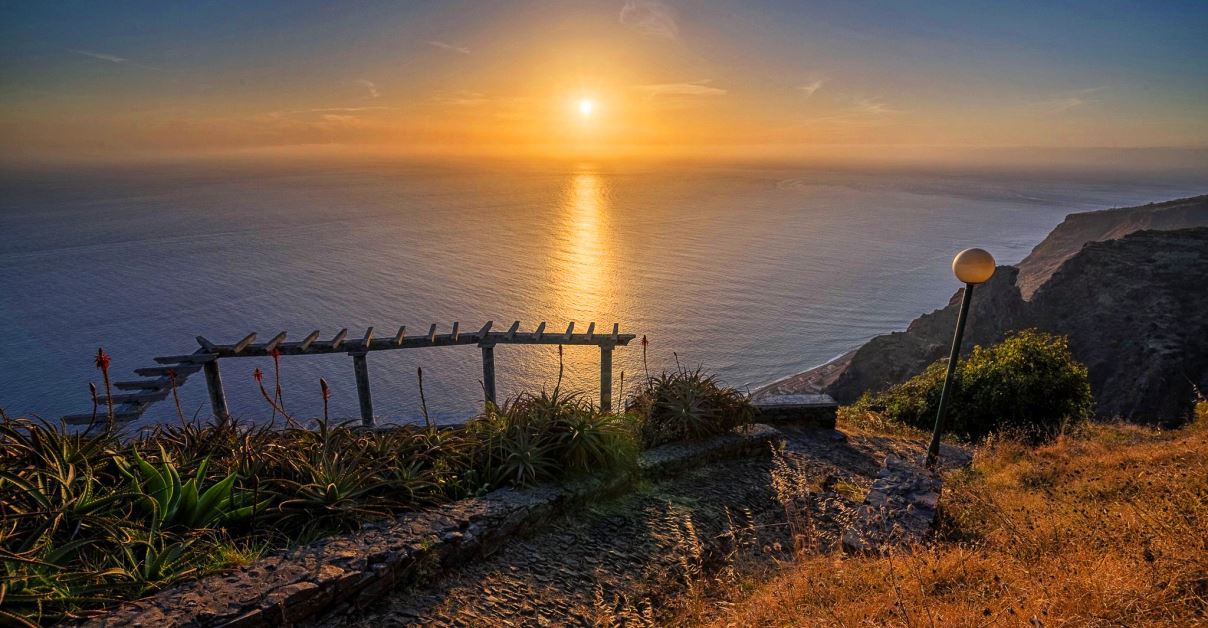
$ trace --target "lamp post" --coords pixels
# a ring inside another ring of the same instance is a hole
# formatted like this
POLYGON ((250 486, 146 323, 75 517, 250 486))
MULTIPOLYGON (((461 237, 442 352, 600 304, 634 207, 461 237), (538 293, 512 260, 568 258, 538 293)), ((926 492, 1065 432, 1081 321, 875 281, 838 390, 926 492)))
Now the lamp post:
POLYGON ((926 456, 926 466, 931 467, 935 465, 940 443, 940 437, 950 395, 955 368, 958 358, 974 286, 988 281, 995 271, 995 261, 987 251, 979 248, 969 248, 957 254, 952 263, 952 269, 956 277, 966 284, 960 309, 958 315, 954 337, 936 417, 935 425, 926 456))

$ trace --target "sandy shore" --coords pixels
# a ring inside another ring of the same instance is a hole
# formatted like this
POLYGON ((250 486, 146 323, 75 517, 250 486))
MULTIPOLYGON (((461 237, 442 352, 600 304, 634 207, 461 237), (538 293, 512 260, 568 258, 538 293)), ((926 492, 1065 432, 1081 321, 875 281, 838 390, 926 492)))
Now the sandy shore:
POLYGON ((852 350, 825 363, 800 373, 787 377, 764 386, 754 391, 751 396, 754 401, 772 395, 801 394, 820 394, 837 379, 850 364, 852 358, 858 349, 852 350))

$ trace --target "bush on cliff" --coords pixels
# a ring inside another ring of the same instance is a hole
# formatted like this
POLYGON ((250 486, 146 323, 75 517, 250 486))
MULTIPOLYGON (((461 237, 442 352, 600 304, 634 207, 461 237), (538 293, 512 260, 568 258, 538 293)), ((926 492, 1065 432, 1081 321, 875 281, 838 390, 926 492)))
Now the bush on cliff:
MULTIPOLYGON (((1018 432, 1035 441, 1044 440, 1060 431, 1064 426, 1089 418, 1093 401, 1086 367, 1074 360, 1069 350, 1067 339, 1032 330, 1025 330, 1011 335, 1002 342, 987 348, 976 346, 971 355, 959 363, 954 376, 954 384, 944 430, 964 439, 975 440, 997 431, 1018 432)), ((933 427, 948 360, 941 360, 932 364, 920 375, 877 394, 866 394, 853 405, 853 411, 875 413, 886 419, 928 430, 933 427)))

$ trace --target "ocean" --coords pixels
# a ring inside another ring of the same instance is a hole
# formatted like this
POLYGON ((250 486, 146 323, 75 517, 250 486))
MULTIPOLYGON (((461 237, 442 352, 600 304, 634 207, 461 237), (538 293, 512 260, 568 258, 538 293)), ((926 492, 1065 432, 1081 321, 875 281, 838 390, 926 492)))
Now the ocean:
MULTIPOLYGON (((519 319, 522 332, 545 320, 550 331, 589 324, 649 337, 649 370, 702 366, 730 385, 751 389, 810 368, 945 304, 958 286, 948 266, 953 253, 971 246, 986 248, 1003 264, 1018 262, 1068 213, 1151 202, 1205 193, 1208 175, 853 169, 757 164, 539 163, 377 160, 271 161, 250 158, 100 167, 9 168, 0 175, 0 404, 9 414, 50 417, 89 410, 88 382, 101 382, 92 360, 98 346, 111 355, 114 380, 133 379, 133 369, 153 365, 152 356, 193 352, 197 335, 228 344, 255 330, 263 341, 284 330, 297 340, 318 328, 327 339, 342 327, 359 339, 368 325, 385 335, 406 324, 410 334, 426 333, 432 322, 444 333, 455 320, 468 333, 491 319, 498 330, 519 319)), ((480 353, 472 346, 373 353, 368 361, 376 411, 383 422, 422 420, 415 370, 423 367, 426 404, 433 419, 445 423, 465 420, 482 406, 480 353)), ((344 354, 283 359, 284 405, 299 418, 319 413, 319 377, 331 382, 333 416, 358 416, 352 360, 344 354)), ((500 396, 555 386, 559 367, 556 347, 500 347, 495 352, 500 396)), ((234 416, 262 422, 272 414, 251 377, 254 367, 271 372, 270 359, 224 360, 224 384, 234 416)), ((591 347, 567 347, 563 387, 597 397, 599 351, 591 347)), ((633 388, 646 370, 636 341, 615 352, 614 387, 633 388)), ((209 411, 200 374, 180 389, 183 410, 189 417, 209 411)), ((179 419, 170 399, 155 405, 134 427, 179 419)))

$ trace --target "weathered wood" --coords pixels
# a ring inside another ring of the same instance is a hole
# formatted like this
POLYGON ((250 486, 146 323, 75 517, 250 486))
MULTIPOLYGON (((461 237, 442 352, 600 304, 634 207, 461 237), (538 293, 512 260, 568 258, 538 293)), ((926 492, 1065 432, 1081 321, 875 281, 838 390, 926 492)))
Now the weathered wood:
POLYGON ((566 331, 564 335, 564 340, 568 341, 573 337, 574 321, 570 322, 566 331))
POLYGON ((374 328, 371 326, 367 328, 366 333, 363 338, 361 345, 363 350, 368 350, 372 341, 374 328))
MULTIPOLYGON (((138 368, 133 371, 138 375, 151 377, 156 376, 167 376, 170 371, 174 371, 178 377, 182 375, 195 373, 204 367, 200 364, 179 364, 172 366, 162 366, 138 368)), ((206 366, 216 363, 216 361, 206 363, 206 366)))
POLYGON ((601 365, 600 388, 600 407, 603 412, 607 412, 611 411, 612 405, 612 361, 613 348, 609 345, 601 345, 601 365))
MULTIPOLYGON (((281 345, 284 341, 288 333, 284 331, 276 335, 262 347, 263 351, 270 353, 281 345)), ((242 348, 236 348, 235 353, 242 351, 242 348)))
POLYGON ((437 336, 436 332, 437 324, 432 324, 429 331, 428 337, 430 343, 435 343, 436 337, 437 336))
POLYGON ((542 321, 533 333, 534 340, 539 341, 542 339, 546 325, 546 322, 542 321))
POLYGON ((333 351, 338 349, 342 344, 347 335, 347 328, 342 328, 330 342, 330 347, 333 351))
POLYGON ((494 349, 493 345, 482 346, 483 378, 483 384, 485 401, 488 406, 497 403, 496 398, 495 368, 494 357, 494 349))
POLYGON ((484 325, 476 335, 476 337, 480 342, 485 339, 486 339, 493 324, 493 321, 487 321, 484 325))
POLYGON ((593 320, 589 325, 588 329, 586 333, 589 340, 594 340, 594 335, 595 323, 593 320))
POLYGON ((454 321, 452 326, 452 330, 450 336, 451 340, 455 343, 458 339, 459 335, 459 322, 454 321))
POLYGON ((518 329, 520 325, 520 321, 515 321, 509 328, 505 335, 505 339, 509 341, 513 340, 515 337, 518 329))
POLYGON ((199 335, 195 337, 197 342, 204 350, 208 352, 213 353, 217 351, 217 347, 212 343, 202 336, 199 335))
POLYGON ((372 426, 374 422, 371 396, 368 372, 367 367, 367 357, 365 353, 354 353, 353 357, 354 369, 362 422, 363 426, 372 426))
POLYGON ((161 356, 153 358, 156 363, 163 364, 202 363, 210 361, 217 358, 217 355, 206 353, 189 354, 166 356, 161 356))
POLYGON ((398 331, 394 339, 394 345, 397 347, 401 347, 404 341, 405 337, 406 325, 399 327, 398 331))
POLYGON ((303 339, 297 346, 300 351, 305 351, 316 341, 320 334, 320 330, 315 330, 303 339))
POLYGON ((221 379, 218 360, 205 363, 204 368, 205 376, 212 409, 214 417, 221 419, 229 418, 229 412, 221 379))
POLYGON ((254 341, 257 335, 256 332, 252 332, 236 344, 231 349, 231 353, 237 354, 242 351, 254 341))
MULTIPOLYGON (((120 390, 152 390, 166 388, 171 385, 170 379, 152 379, 114 382, 113 387, 120 390)), ((180 378, 178 376, 178 387, 180 378)))
POLYGON ((619 323, 614 323, 612 332, 611 336, 611 340, 615 343, 618 339, 619 333, 619 323))
POLYGON ((114 404, 136 403, 146 401, 155 401, 165 399, 171 391, 167 388, 139 393, 121 393, 110 396, 98 395, 98 403, 104 405, 111 399, 114 404))

